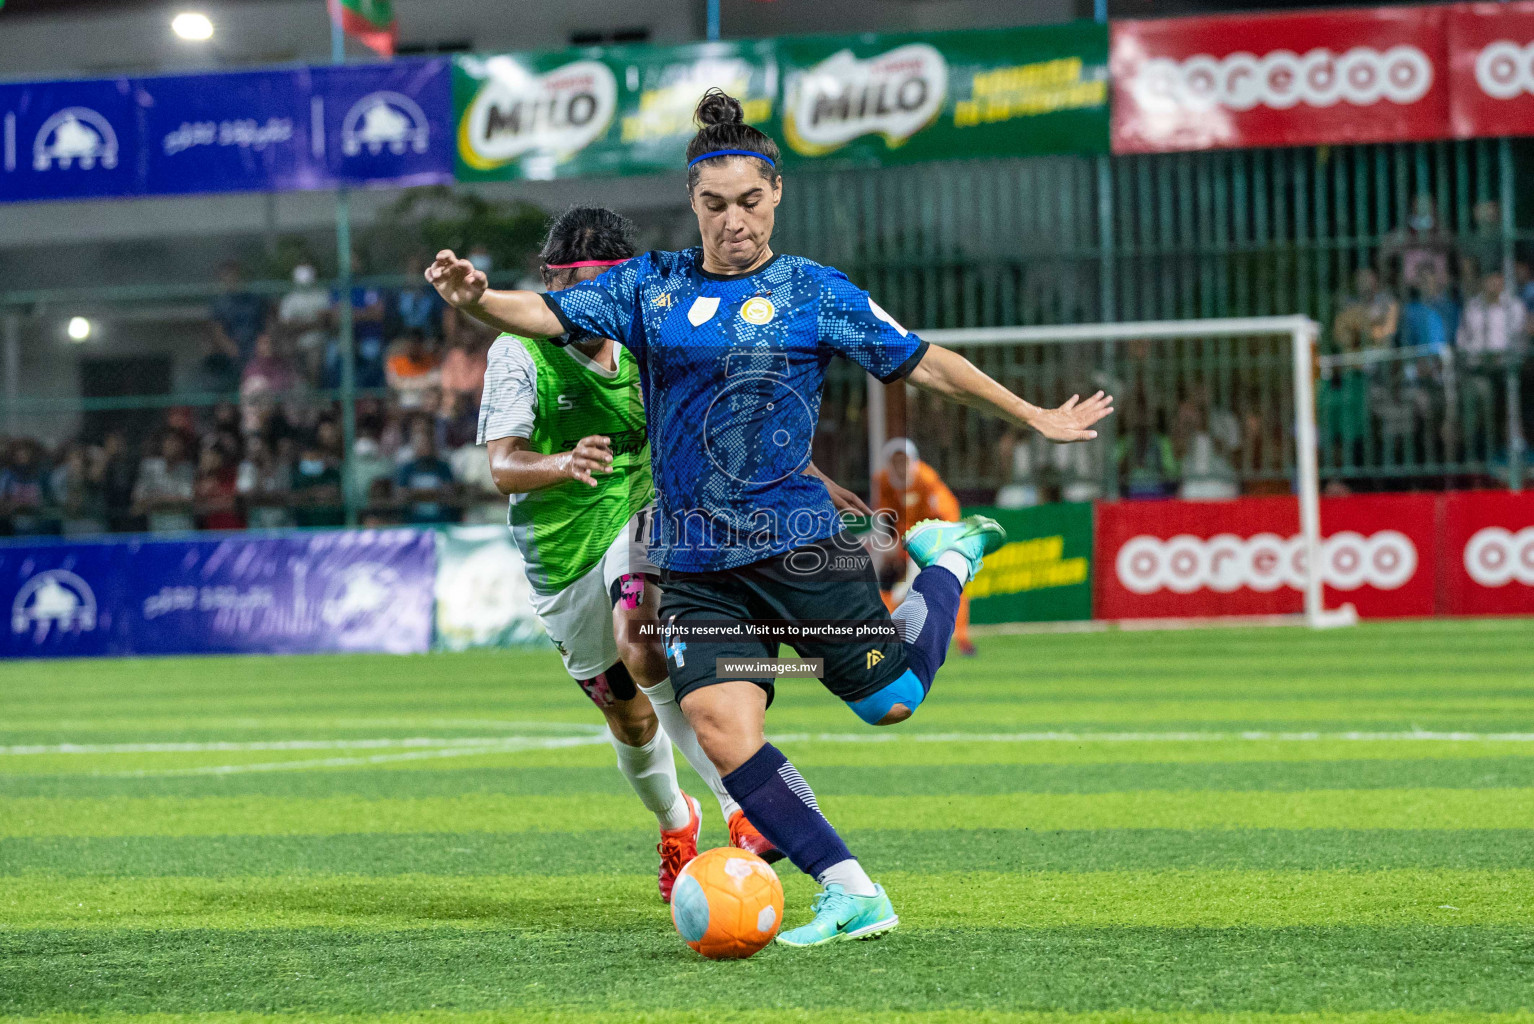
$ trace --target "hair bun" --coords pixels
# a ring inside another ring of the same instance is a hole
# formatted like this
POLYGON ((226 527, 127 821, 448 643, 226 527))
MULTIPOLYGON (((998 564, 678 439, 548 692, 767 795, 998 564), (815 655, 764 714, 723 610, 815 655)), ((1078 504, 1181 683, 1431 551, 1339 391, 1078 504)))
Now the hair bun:
POLYGON ((740 101, 726 94, 722 89, 716 87, 708 90, 700 100, 695 112, 695 117, 698 124, 704 127, 720 124, 744 123, 744 111, 740 101))

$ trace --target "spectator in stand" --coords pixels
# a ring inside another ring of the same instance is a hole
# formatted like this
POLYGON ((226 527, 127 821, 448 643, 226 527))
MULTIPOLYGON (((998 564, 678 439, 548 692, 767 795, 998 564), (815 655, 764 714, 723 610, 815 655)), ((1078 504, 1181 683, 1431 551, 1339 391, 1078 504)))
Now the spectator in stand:
POLYGON ((1502 355, 1522 347, 1526 312, 1522 303, 1506 290, 1504 276, 1499 269, 1482 275, 1480 290, 1465 306, 1458 338, 1460 351, 1470 357, 1482 359, 1502 355))
POLYGON ((108 528, 115 532, 128 532, 142 528, 133 510, 133 499, 139 464, 130 451, 124 435, 118 430, 106 433, 101 450, 102 474, 101 482, 108 528))
POLYGON ((1436 355, 1447 351, 1453 343, 1453 332, 1458 325, 1458 309, 1439 283, 1436 273, 1429 268, 1424 267, 1409 288, 1401 317, 1400 344, 1402 348, 1430 348, 1436 355))
POLYGON ((314 430, 314 444, 332 464, 339 465, 342 459, 344 446, 341 426, 337 420, 326 417, 317 423, 314 430))
POLYGON ((1534 313, 1534 270, 1531 270, 1531 265, 1528 259, 1517 259, 1514 264, 1515 281, 1514 288, 1514 294, 1523 304, 1527 313, 1534 313))
POLYGON ((299 377, 291 361, 280 353, 271 332, 264 332, 258 337, 251 359, 245 364, 241 379, 240 391, 243 403, 291 391, 299 382, 299 377))
POLYGON ((1355 272, 1353 293, 1344 299, 1333 323, 1334 342, 1341 351, 1348 352, 1391 347, 1398 329, 1399 307, 1394 297, 1380 288, 1378 275, 1371 269, 1364 267, 1355 272))
POLYGON ((396 473, 394 461, 383 453, 376 437, 370 434, 359 434, 354 444, 349 483, 360 504, 371 509, 388 504, 390 485, 396 473))
POLYGON ((62 533, 68 537, 104 533, 107 528, 106 496, 103 486, 105 455, 101 449, 93 449, 80 442, 71 442, 65 445, 62 457, 50 480, 50 488, 59 509, 62 533))
POLYGON ((1242 441, 1239 420, 1227 410, 1212 409, 1207 389, 1202 383, 1196 383, 1189 388, 1177 411, 1172 448, 1182 477, 1177 496, 1184 500, 1230 500, 1240 496, 1239 482, 1231 457, 1242 441))
POLYGON ((146 516, 149 529, 155 532, 174 532, 194 529, 193 509, 195 492, 195 472, 187 452, 187 446, 182 434, 174 430, 168 430, 160 441, 160 455, 145 457, 140 466, 133 496, 133 507, 136 514, 146 516))
POLYGON ((441 373, 436 355, 427 347, 425 336, 420 330, 410 329, 397 341, 387 363, 386 374, 388 385, 395 393, 402 409, 420 409, 425 403, 426 393, 440 388, 441 373))
POLYGON ((441 367, 442 405, 444 409, 453 408, 455 400, 461 396, 467 400, 474 416, 477 417, 486 374, 489 345, 492 340, 483 332, 460 332, 446 354, 441 367))
POLYGON ((478 404, 462 393, 454 393, 438 412, 437 421, 439 446, 444 450, 454 452, 466 446, 475 446, 478 423, 478 404))
MULTIPOLYGON (((354 286, 351 294, 356 376, 356 386, 360 388, 380 388, 385 386, 385 322, 387 310, 384 292, 376 288, 354 286)), ((327 346, 323 370, 323 386, 333 389, 340 387, 342 374, 341 338, 335 337, 327 346)), ((362 266, 360 260, 353 257, 353 275, 360 275, 362 266)), ((338 294, 333 297, 338 305, 343 298, 338 294)))
POLYGON ((417 331, 425 338, 434 341, 441 339, 444 331, 444 311, 447 307, 434 288, 424 283, 424 273, 430 261, 426 257, 417 255, 409 260, 406 267, 406 278, 415 284, 400 290, 394 297, 395 328, 401 333, 417 331))
POLYGON ((57 520, 52 514, 53 497, 50 486, 50 474, 44 462, 42 445, 30 438, 15 438, 10 441, 6 468, 0 472, 0 510, 9 518, 12 532, 17 535, 37 535, 57 532, 57 520))
POLYGON ((1386 279, 1402 284, 1416 280, 1423 266, 1429 266, 1447 281, 1456 264, 1453 238, 1440 228, 1435 201, 1429 193, 1420 193, 1414 201, 1406 225, 1389 235, 1380 251, 1381 270, 1386 279))
POLYGON ((1180 474, 1171 437, 1164 427, 1164 414, 1149 403, 1142 385, 1132 389, 1123 407, 1123 419, 1115 447, 1114 458, 1119 471, 1122 496, 1131 499, 1170 497, 1180 474))
POLYGON ((1484 275, 1494 270, 1502 270, 1504 262, 1504 238, 1501 221, 1501 206, 1496 200, 1487 199, 1476 203, 1472 211, 1472 231, 1461 238, 1460 279, 1467 290, 1484 275))
POLYGON ((418 526, 457 521, 457 496, 452 470, 449 464, 438 456, 432 430, 427 423, 419 423, 412 433, 412 459, 399 467, 396 482, 401 498, 409 502, 407 521, 418 526))
POLYGON ((294 268, 292 277, 295 287, 282 298, 278 310, 278 321, 285 338, 285 344, 290 346, 307 381, 317 383, 328 337, 333 321, 333 303, 328 291, 317 286, 317 272, 312 262, 306 261, 294 268))
POLYGON ((293 467, 291 486, 294 504, 294 520, 299 527, 342 526, 345 520, 342 492, 342 479, 336 460, 328 454, 323 446, 315 440, 304 446, 300 457, 293 467))
POLYGON ((211 445, 200 454, 198 476, 195 487, 195 495, 199 530, 238 530, 246 528, 246 519, 240 510, 237 484, 238 472, 236 465, 220 445, 211 445))
POLYGON ((243 289, 243 275, 238 263, 230 260, 219 268, 219 278, 223 291, 214 301, 210 310, 210 318, 215 330, 215 341, 220 351, 232 359, 237 369, 241 368, 253 353, 257 339, 268 327, 268 307, 265 298, 243 289))
POLYGON ((292 480, 292 468, 280 462, 265 439, 259 436, 252 436, 247 440, 244 458, 239 465, 236 476, 236 492, 243 502, 248 526, 259 529, 274 529, 293 525, 293 518, 287 506, 292 480))
POLYGON ((197 362, 192 386, 194 390, 219 395, 237 391, 240 380, 240 366, 234 346, 226 340, 218 329, 210 325, 201 340, 202 353, 197 362))

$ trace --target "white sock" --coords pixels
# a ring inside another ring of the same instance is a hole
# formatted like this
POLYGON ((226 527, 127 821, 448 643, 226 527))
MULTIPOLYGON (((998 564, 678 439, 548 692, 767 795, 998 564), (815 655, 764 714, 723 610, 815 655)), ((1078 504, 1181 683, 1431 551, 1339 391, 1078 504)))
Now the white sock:
POLYGON ((873 896, 877 894, 875 885, 855 858, 849 858, 827 868, 816 879, 823 887, 832 884, 840 884, 848 894, 858 896, 873 896))
POLYGON ((666 734, 717 799, 726 823, 740 807, 728 792, 717 769, 701 749, 693 729, 687 722, 674 696, 672 685, 668 679, 652 687, 639 687, 648 698, 666 734))
POLYGON ((627 746, 609 732, 609 738, 616 752, 619 769, 627 779, 645 807, 655 814, 662 829, 674 829, 684 827, 690 821, 690 808, 678 784, 670 739, 662 729, 658 729, 650 741, 642 746, 627 746))
POLYGON ((933 564, 948 570, 958 578, 961 587, 970 580, 970 561, 961 553, 954 550, 949 550, 942 553, 933 564))

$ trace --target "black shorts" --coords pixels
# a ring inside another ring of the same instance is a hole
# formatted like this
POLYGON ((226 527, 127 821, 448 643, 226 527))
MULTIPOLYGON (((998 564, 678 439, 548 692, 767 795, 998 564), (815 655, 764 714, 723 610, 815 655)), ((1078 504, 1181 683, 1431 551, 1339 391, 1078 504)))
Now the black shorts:
MULTIPOLYGON (((662 571, 659 617, 663 629, 669 623, 732 621, 739 622, 839 620, 888 623, 892 618, 881 597, 871 558, 857 539, 845 533, 749 565, 721 571, 697 573, 662 571)), ((896 639, 856 642, 812 641, 790 644, 802 658, 824 658, 823 685, 844 702, 859 701, 893 682, 908 668, 904 645, 896 639)), ((742 677, 764 688, 771 703, 775 679, 733 675, 724 680, 715 675, 716 658, 777 658, 779 642, 753 638, 723 640, 686 640, 683 651, 667 644, 667 666, 677 699, 698 688, 742 677)))

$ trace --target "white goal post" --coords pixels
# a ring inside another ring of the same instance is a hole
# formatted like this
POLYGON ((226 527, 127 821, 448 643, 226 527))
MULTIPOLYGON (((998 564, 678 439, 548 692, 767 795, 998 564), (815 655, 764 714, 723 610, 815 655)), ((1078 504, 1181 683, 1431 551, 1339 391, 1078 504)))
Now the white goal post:
MULTIPOLYGON (((1318 323, 1302 315, 1286 316, 1131 322, 1031 327, 980 328, 919 331, 923 339, 962 351, 1000 347, 1065 346, 1094 343, 1124 343, 1213 339, 1274 338, 1288 339, 1293 377, 1293 419, 1294 465, 1298 494, 1302 543, 1305 556, 1304 619, 1313 628, 1344 626, 1357 621, 1351 604, 1332 611, 1324 608, 1322 576, 1318 570, 1322 548, 1319 496, 1318 444, 1314 376, 1318 323)), ((887 438, 884 388, 870 376, 867 411, 871 469, 878 469, 877 458, 887 438)), ((1089 382, 1082 379, 1075 388, 1082 391, 1089 382)), ((1121 410, 1126 396, 1116 396, 1121 410)))

